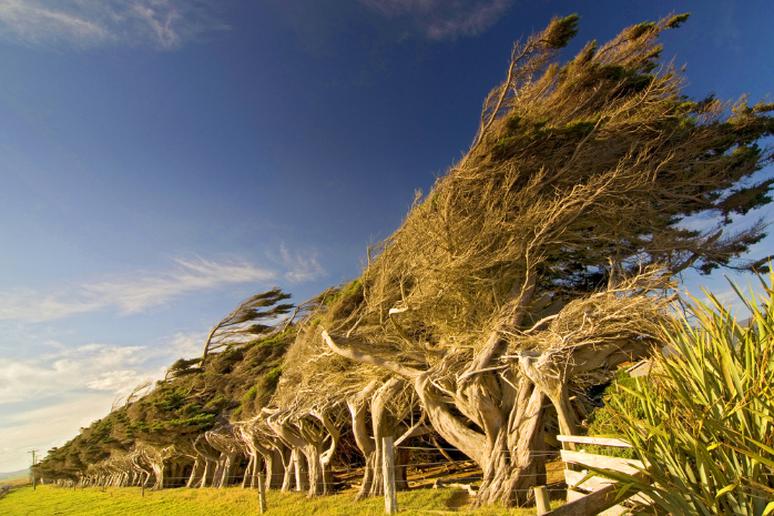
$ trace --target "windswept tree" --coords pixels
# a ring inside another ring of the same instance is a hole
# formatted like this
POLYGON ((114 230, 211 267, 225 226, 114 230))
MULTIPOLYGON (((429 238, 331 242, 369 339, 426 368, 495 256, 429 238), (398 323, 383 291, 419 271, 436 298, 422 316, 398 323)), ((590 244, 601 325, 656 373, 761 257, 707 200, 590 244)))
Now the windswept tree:
MULTIPOLYGON (((419 407, 411 385, 403 379, 372 365, 353 362, 330 351, 319 353, 318 324, 322 317, 335 317, 362 301, 360 284, 356 281, 337 289, 330 289, 320 295, 308 317, 298 324, 297 338, 288 350, 283 367, 283 375, 273 398, 268 422, 295 453, 296 461, 302 454, 309 469, 309 495, 325 493, 325 476, 343 433, 338 428, 349 426, 352 430, 353 444, 362 456, 364 465, 362 479, 357 498, 383 495, 382 460, 382 437, 393 436, 397 444, 431 430, 419 413, 419 407)), ((396 487, 401 490, 409 487, 405 476, 407 457, 400 457, 399 463, 404 466, 396 469, 396 487)))
POLYGON ((319 355, 327 349, 356 362, 376 367, 412 385, 435 431, 480 465, 484 475, 477 502, 522 503, 543 474, 544 426, 553 417, 562 432, 575 432, 589 387, 609 381, 618 364, 644 356, 657 341, 658 328, 665 317, 672 276, 689 267, 707 273, 720 266, 753 268, 760 262, 740 261, 741 255, 764 236, 761 223, 740 230, 731 226, 735 216, 766 204, 772 180, 757 180, 755 175, 773 156, 758 143, 773 132, 772 105, 726 104, 712 97, 693 101, 682 94, 682 73, 669 63, 661 63, 658 35, 685 22, 687 14, 629 27, 603 46, 591 41, 570 61, 559 64, 556 53, 576 34, 577 15, 552 20, 545 30, 514 46, 505 81, 491 92, 484 102, 480 126, 470 150, 412 209, 401 227, 384 242, 360 278, 361 289, 326 312, 314 337, 319 355), (705 231, 690 229, 682 223, 692 215, 716 221, 705 231))
POLYGON ((292 296, 275 287, 268 291, 254 295, 240 303, 236 308, 213 327, 205 340, 201 363, 203 365, 208 355, 231 344, 250 339, 267 336, 269 333, 278 331, 282 328, 276 325, 277 320, 292 311, 295 305, 283 302, 292 296))

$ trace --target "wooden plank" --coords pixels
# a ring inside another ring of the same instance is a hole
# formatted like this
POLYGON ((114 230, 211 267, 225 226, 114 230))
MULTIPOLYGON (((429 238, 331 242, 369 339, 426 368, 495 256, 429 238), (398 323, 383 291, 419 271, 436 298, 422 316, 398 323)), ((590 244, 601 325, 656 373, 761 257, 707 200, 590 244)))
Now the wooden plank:
POLYGON ((629 499, 635 501, 644 505, 651 505, 654 503, 652 498, 647 495, 643 493, 638 493, 629 499))
POLYGON ((570 488, 568 488, 566 495, 566 503, 572 502, 581 498, 587 495, 588 493, 570 488))
POLYGON ((561 458, 566 463, 579 465, 588 468, 608 469, 627 474, 634 474, 645 468, 642 462, 634 459, 629 459, 592 454, 580 451, 561 450, 561 458))
MULTIPOLYGON (((565 481, 568 487, 568 490, 572 489, 575 493, 583 492, 583 495, 596 491, 616 482, 613 480, 598 476, 593 476, 580 483, 584 478, 588 472, 586 471, 579 471, 565 470, 565 481)), ((651 505, 653 502, 651 498, 643 493, 637 493, 628 499, 645 505, 651 505)), ((578 495, 572 499, 580 498, 578 495)), ((568 497, 568 501, 573 501, 568 497)))
POLYGON ((617 484, 611 484, 599 490, 581 497, 547 513, 547 515, 554 516, 591 516, 596 515, 608 508, 612 507, 622 501, 617 495, 621 487, 617 484))
POLYGON ((551 511, 550 504, 548 495, 545 486, 535 486, 533 489, 535 498, 537 515, 543 515, 551 511))
POLYGON ((631 514, 631 510, 632 509, 620 504, 616 504, 601 512, 598 516, 620 516, 626 514, 631 514))
POLYGON ((587 470, 579 471, 564 469, 565 481, 568 487, 588 492, 595 491, 616 482, 613 480, 595 475, 585 478, 588 474, 587 470))
POLYGON ((631 448, 631 446, 628 442, 615 438, 611 438, 588 436, 557 435, 557 439, 561 442, 566 443, 573 443, 606 446, 625 448, 631 448))

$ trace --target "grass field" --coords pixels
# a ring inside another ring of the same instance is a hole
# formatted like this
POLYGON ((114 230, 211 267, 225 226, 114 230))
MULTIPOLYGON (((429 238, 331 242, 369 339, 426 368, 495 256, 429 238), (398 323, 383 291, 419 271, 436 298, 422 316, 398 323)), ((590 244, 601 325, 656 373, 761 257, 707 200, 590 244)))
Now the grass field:
MULTIPOLYGON (((258 514, 257 492, 238 488, 214 489, 171 489, 157 492, 146 490, 143 498, 139 488, 110 488, 103 491, 98 488, 70 489, 42 486, 35 491, 30 487, 23 487, 15 490, 0 500, 0 514, 5 515, 169 515, 194 516, 258 514)), ((273 491, 267 495, 268 513, 280 516, 339 515, 384 515, 383 499, 373 499, 361 502, 354 501, 352 492, 311 499, 297 493, 284 493, 273 491)), ((408 515, 432 514, 511 515, 524 515, 535 514, 534 509, 522 509, 506 510, 495 508, 481 509, 473 511, 468 509, 468 497, 464 491, 451 489, 421 489, 402 493, 398 496, 400 513, 408 515)))

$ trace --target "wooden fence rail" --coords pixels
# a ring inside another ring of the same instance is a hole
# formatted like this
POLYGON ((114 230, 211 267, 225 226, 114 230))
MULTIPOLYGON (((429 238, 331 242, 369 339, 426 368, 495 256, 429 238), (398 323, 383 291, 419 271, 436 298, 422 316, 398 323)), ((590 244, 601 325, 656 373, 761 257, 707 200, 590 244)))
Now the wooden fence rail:
POLYGON ((593 469, 605 469, 636 476, 642 479, 646 478, 644 463, 638 460, 592 453, 576 449, 581 445, 588 445, 617 448, 631 448, 630 444, 619 439, 588 436, 578 436, 558 435, 558 439, 562 444, 561 457, 565 464, 564 476, 567 487, 567 504, 552 511, 538 513, 554 516, 592 516, 604 511, 606 515, 624 514, 629 509, 622 504, 627 501, 634 501, 647 504, 650 500, 642 494, 634 492, 622 500, 619 495, 620 487, 616 481, 594 473, 593 469))

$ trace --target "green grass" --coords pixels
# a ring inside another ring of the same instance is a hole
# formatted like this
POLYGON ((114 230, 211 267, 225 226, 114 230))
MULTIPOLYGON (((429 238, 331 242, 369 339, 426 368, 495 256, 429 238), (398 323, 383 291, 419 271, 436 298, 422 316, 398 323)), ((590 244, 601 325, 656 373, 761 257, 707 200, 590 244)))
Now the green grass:
MULTIPOLYGON (((29 486, 15 490, 0 501, 0 515, 16 515, 180 515, 188 516, 258 514, 257 491, 238 488, 214 489, 172 489, 160 491, 146 490, 143 498, 139 488, 108 488, 103 492, 100 488, 69 489, 41 485, 35 492, 29 486)), ((341 515, 384 515, 384 501, 380 498, 359 502, 354 501, 353 491, 314 499, 307 499, 303 494, 272 491, 267 496, 268 513, 280 516, 341 515)), ((462 490, 446 489, 420 489, 398 494, 400 514, 413 515, 439 514, 504 515, 535 515, 534 509, 513 509, 508 511, 494 507, 472 511, 467 508, 467 496, 462 490)))

